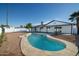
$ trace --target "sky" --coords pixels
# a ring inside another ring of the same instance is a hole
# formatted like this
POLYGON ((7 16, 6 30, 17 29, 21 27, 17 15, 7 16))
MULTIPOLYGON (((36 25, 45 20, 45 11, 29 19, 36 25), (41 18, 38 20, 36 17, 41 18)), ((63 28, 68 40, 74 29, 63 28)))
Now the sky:
POLYGON ((38 4, 34 3, 24 3, 26 4, 22 3, 24 4, 18 3, 20 4, 16 3, 16 4, 11 3, 13 4, 9 3, 11 4, 0 4, 0 24, 6 24, 6 19, 7 9, 8 7, 8 21, 9 25, 13 26, 17 26, 24 25, 28 23, 32 23, 33 25, 38 24, 42 23, 41 22, 41 21, 46 22, 54 20, 57 20, 69 22, 68 18, 69 18, 70 15, 74 12, 79 10, 79 4, 75 3, 74 5, 73 3, 69 4, 68 3, 66 4, 62 3, 64 4, 60 3, 52 3, 46 4, 38 3, 40 4, 36 3, 38 4))

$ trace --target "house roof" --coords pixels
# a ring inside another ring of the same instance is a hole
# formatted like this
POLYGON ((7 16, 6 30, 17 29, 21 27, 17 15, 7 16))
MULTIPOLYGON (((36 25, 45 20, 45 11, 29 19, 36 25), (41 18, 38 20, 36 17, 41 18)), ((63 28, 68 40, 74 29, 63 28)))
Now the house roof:
POLYGON ((72 25, 70 24, 75 25, 75 23, 65 22, 64 21, 52 20, 53 21, 49 21, 48 23, 41 25, 42 24, 38 25, 37 25, 33 27, 38 27, 49 26, 61 26, 70 25, 72 25))

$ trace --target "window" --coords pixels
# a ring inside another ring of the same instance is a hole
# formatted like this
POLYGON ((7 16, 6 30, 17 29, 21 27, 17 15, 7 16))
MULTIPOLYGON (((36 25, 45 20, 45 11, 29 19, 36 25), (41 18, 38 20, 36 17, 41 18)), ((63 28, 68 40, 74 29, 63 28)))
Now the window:
POLYGON ((40 30, 44 28, 42 27, 40 27, 40 30))
POLYGON ((63 27, 55 26, 57 27, 53 27, 56 29, 61 29, 63 27))
POLYGON ((50 27, 45 27, 48 29, 50 29, 50 27))

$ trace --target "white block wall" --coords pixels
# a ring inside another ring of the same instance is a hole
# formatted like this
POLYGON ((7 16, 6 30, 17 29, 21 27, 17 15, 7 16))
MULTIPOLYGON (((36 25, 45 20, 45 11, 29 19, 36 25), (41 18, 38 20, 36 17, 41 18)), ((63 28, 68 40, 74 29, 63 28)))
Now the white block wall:
MULTIPOLYGON (((24 28, 17 28, 11 27, 9 28, 5 28, 5 32, 15 32, 26 31, 30 31, 28 29, 24 28)), ((1 29, 0 27, 0 34, 2 30, 1 29)))
POLYGON ((0 27, 0 33, 1 35, 2 30, 0 27))

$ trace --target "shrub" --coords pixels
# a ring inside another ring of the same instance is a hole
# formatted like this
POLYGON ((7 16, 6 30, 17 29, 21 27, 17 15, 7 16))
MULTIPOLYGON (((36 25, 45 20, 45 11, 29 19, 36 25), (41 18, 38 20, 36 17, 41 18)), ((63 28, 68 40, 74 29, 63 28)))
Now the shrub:
POLYGON ((0 36, 0 46, 3 41, 5 30, 2 24, 1 26, 2 32, 0 36))

